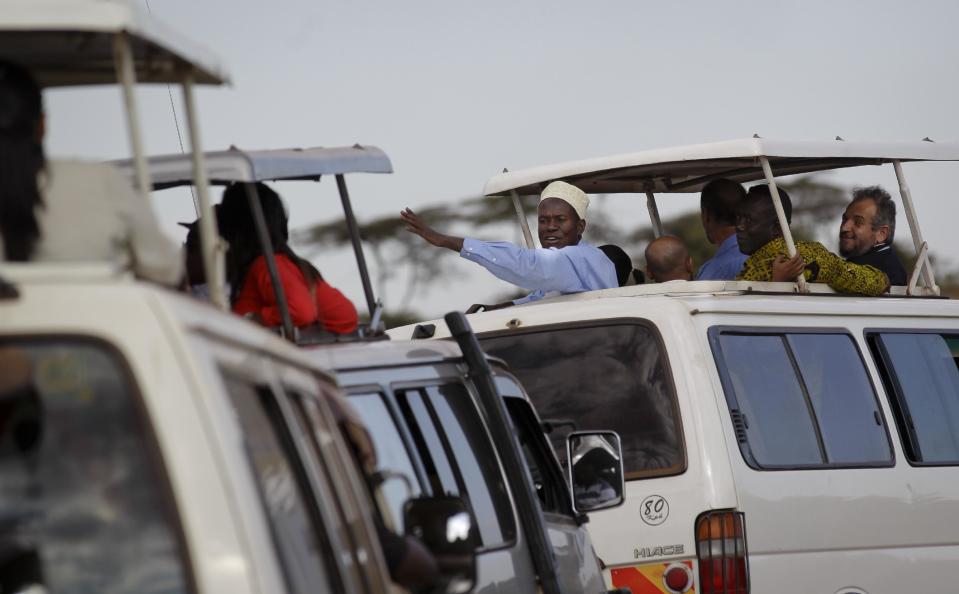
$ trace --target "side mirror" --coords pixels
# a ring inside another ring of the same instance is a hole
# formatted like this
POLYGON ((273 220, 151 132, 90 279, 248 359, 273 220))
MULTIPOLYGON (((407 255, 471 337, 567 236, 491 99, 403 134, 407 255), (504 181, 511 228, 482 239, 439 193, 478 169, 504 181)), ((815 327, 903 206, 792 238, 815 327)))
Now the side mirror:
POLYGON ((571 433, 567 438, 567 457, 569 464, 570 489, 573 494, 573 507, 576 512, 587 512, 607 509, 621 505, 624 501, 624 476, 620 438, 614 431, 582 431, 571 433))
POLYGON ((439 591, 449 594, 459 594, 469 592, 476 582, 476 558, 475 551, 479 545, 477 530, 466 502, 458 497, 444 496, 440 497, 416 498, 408 500, 404 506, 404 522, 406 533, 419 539, 436 558, 441 577, 439 591))

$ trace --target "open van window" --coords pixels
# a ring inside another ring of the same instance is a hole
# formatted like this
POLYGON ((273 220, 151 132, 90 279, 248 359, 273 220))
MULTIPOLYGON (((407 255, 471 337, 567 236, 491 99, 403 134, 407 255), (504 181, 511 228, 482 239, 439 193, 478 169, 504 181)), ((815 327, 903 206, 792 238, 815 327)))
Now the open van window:
MULTIPOLYGON (((686 465, 679 411, 664 349, 657 333, 651 326, 631 320, 571 326, 547 327, 533 331, 480 336, 485 351, 508 362, 511 372, 524 384, 543 421, 563 419, 575 420, 575 430, 613 430, 621 436, 626 479, 638 479, 682 473, 686 465)), ((550 435, 555 450, 565 465, 565 432, 553 431, 550 435)))
POLYGON ((959 366, 959 334, 915 331, 879 331, 866 334, 881 370, 904 443, 907 458, 914 464, 943 465, 959 465, 959 366))
POLYGON ((841 332, 712 328, 710 337, 740 448, 747 463, 756 468, 779 469, 891 465, 892 452, 875 393, 855 343, 848 334, 841 332))
POLYGON ((160 592, 179 593, 192 591, 189 569, 172 508, 172 499, 136 390, 124 362, 116 352, 93 340, 75 338, 7 339, 0 345, 0 462, 0 592, 17 592, 35 585, 48 592, 160 592), (24 381, 11 384, 14 363, 24 381))

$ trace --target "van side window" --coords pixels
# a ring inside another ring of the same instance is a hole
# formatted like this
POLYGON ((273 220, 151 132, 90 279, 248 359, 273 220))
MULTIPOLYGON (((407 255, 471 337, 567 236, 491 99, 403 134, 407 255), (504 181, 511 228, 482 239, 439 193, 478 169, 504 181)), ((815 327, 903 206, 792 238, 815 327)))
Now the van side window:
POLYGON ((377 502, 388 526, 395 532, 403 534, 403 506, 406 501, 421 494, 421 489, 414 467, 396 423, 392 417, 381 394, 376 393, 350 395, 350 402, 355 408, 366 426, 376 452, 376 473, 382 481, 376 490, 377 502))
POLYGON ((266 385, 255 385, 224 371, 224 380, 242 428, 245 448, 256 479, 260 497, 266 511, 272 536, 277 549, 288 587, 293 593, 306 594, 333 583, 329 577, 337 575, 335 569, 327 565, 333 557, 318 514, 309 497, 310 489, 309 481, 273 392, 266 385))
POLYGON ((904 447, 907 457, 911 462, 921 464, 959 464, 959 361, 959 334, 881 332, 869 335, 870 342, 883 375, 901 434, 905 440, 904 447))
POLYGON ((117 353, 94 341, 70 338, 5 341, 0 346, 0 493, 0 592, 19 592, 34 584, 41 591, 64 593, 111 592, 122 593, 155 592, 162 583, 162 592, 181 593, 192 590, 170 492, 153 441, 153 433, 128 370, 117 353))
MULTIPOLYGON (((680 414, 663 347, 656 330, 650 325, 632 322, 615 322, 580 326, 561 326, 525 332, 480 337, 485 351, 508 362, 510 370, 523 384, 543 421, 571 421, 577 430, 614 430, 621 436, 626 479, 638 479, 682 473, 686 465, 680 414)), ((565 439, 567 431, 554 430, 549 435, 561 463, 566 464, 565 439)))
POLYGON ((712 329, 710 335, 741 450, 748 464, 760 468, 840 467, 888 465, 892 463, 892 452, 874 391, 854 342, 848 334, 787 332, 765 333, 712 329))
POLYGON ((420 456, 425 459, 440 460, 454 473, 455 491, 443 483, 447 493, 463 496, 468 500, 474 514, 484 549, 498 547, 515 539, 516 529, 513 511, 504 479, 484 425, 470 395, 462 384, 447 384, 403 392, 400 398, 414 405, 416 423, 421 434, 435 436, 425 442, 432 444, 439 442, 439 447, 432 445, 425 450, 420 446, 420 456))
POLYGON ((516 435, 521 447, 527 467, 530 472, 534 488, 544 512, 548 512, 565 514, 572 511, 568 496, 564 496, 565 482, 549 443, 545 438, 534 412, 529 404, 524 398, 518 397, 524 394, 513 379, 498 374, 495 379, 498 388, 503 397, 516 435))

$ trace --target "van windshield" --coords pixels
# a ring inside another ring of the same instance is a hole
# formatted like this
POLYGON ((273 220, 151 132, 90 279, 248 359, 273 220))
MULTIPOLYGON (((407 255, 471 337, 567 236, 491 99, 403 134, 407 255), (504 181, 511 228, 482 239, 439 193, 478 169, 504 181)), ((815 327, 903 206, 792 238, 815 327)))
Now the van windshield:
POLYGON ((566 464, 565 437, 572 430, 613 430, 621 436, 626 477, 632 479, 680 473, 686 467, 679 413, 661 342, 652 327, 637 323, 608 323, 588 326, 560 327, 506 335, 479 337, 485 350, 491 355, 505 360, 527 390, 543 421, 571 421, 561 431, 553 430, 549 435, 559 458, 566 464))

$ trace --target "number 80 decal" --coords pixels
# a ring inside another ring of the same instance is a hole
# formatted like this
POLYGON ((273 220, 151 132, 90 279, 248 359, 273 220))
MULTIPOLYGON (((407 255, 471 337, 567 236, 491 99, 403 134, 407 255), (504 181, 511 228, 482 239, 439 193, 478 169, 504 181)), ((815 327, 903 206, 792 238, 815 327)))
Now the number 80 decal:
POLYGON ((643 520, 646 524, 653 526, 660 525, 667 519, 669 511, 669 507, 668 503, 664 497, 657 495, 652 495, 645 498, 640 505, 640 513, 643 520))

